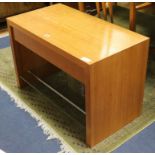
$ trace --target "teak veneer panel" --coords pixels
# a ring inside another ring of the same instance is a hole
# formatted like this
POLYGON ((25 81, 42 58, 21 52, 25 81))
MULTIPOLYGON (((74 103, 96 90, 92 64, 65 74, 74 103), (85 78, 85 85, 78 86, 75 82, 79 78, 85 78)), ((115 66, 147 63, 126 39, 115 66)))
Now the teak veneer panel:
POLYGON ((93 118, 87 120, 89 123, 88 129, 88 133, 87 137, 92 137, 88 140, 92 145, 92 146, 113 133, 140 115, 142 107, 144 90, 145 72, 146 74, 147 57, 148 43, 146 40, 143 44, 139 44, 123 51, 122 52, 112 56, 103 61, 101 61, 91 66, 90 73, 90 78, 89 76, 90 83, 88 89, 87 86, 85 90, 89 92, 89 105, 87 109, 89 114, 88 118, 93 118))
POLYGON ((86 143, 91 147, 98 143, 124 126, 140 115, 142 107, 147 62, 149 42, 149 38, 115 25, 76 10, 61 4, 58 4, 51 6, 8 18, 8 26, 11 37, 11 43, 14 59, 18 85, 19 87, 23 85, 23 81, 19 78, 22 74, 23 77, 26 70, 33 68, 39 73, 40 69, 36 69, 41 66, 41 70, 40 74, 44 76, 45 72, 47 73, 55 71, 54 66, 55 66, 66 72, 84 84, 85 88, 86 129, 86 143), (30 64, 22 58, 30 58, 30 64), (46 65, 48 69, 44 71, 43 66, 46 65), (32 60, 36 62, 32 62, 32 66, 30 65, 32 60), (36 65, 38 61, 40 65, 36 65))

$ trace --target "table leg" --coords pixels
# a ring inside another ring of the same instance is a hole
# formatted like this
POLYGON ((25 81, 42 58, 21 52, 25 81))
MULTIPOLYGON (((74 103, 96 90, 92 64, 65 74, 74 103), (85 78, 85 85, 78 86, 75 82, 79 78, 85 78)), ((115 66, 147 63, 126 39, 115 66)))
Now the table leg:
POLYGON ((14 63, 16 75, 17 81, 17 86, 20 87, 24 86, 25 85, 24 81, 21 80, 20 75, 22 75, 22 65, 21 67, 22 62, 20 54, 21 54, 19 50, 19 45, 15 40, 13 30, 14 29, 10 26, 8 26, 8 28, 10 36, 10 40, 12 51, 14 63))

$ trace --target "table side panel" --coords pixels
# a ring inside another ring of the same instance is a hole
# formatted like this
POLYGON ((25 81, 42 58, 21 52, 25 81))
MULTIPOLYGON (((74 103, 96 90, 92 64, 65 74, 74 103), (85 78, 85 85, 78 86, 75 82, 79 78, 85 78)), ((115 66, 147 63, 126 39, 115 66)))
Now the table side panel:
POLYGON ((17 43, 16 45, 16 42, 14 38, 13 27, 11 27, 8 23, 8 29, 10 36, 10 41, 12 52, 14 65, 15 69, 16 77, 17 86, 20 87, 21 87, 25 84, 20 78, 21 73, 22 75, 22 67, 21 63, 22 65, 21 57, 20 53, 18 49, 19 48, 17 43))
POLYGON ((87 143, 91 146, 93 146, 102 140, 115 132, 138 116, 139 116, 142 108, 144 89, 144 85, 146 73, 147 60, 148 56, 148 50, 149 42, 148 40, 125 50, 120 53, 110 57, 106 59, 95 64, 90 70, 90 76, 89 80, 90 84, 86 88, 87 96, 86 103, 87 119, 86 117, 87 123, 87 143))

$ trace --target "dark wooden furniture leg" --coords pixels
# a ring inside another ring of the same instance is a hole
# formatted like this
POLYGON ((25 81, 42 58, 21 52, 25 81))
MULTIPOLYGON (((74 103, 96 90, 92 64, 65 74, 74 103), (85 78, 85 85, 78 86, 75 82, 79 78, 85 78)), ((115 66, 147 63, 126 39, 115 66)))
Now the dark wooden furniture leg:
POLYGON ((96 2, 97 15, 99 18, 100 16, 100 2, 96 2))
POLYGON ((135 27, 136 15, 136 9, 135 2, 130 2, 130 12, 129 19, 130 25, 129 26, 130 30, 135 31, 135 27))
POLYGON ((111 23, 113 23, 113 3, 112 2, 108 2, 109 11, 110 19, 111 23))
POLYGON ((106 2, 102 2, 102 8, 104 16, 104 19, 107 20, 107 13, 106 2))
POLYGON ((84 2, 78 2, 78 9, 83 12, 85 11, 84 2))

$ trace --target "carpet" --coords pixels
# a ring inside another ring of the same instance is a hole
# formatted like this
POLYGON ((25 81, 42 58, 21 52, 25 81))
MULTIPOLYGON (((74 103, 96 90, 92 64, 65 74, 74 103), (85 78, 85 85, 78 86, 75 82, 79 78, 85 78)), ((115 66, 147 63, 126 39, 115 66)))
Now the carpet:
POLYGON ((120 147, 113 151, 113 153, 154 153, 155 151, 155 133, 154 135, 155 129, 155 122, 153 123, 142 131, 126 142, 120 146, 120 147))
POLYGON ((10 46, 10 37, 9 39, 8 34, 3 34, 5 35, 0 35, 0 50, 1 48, 5 48, 9 46, 10 46))
POLYGON ((7 153, 56 153, 60 152, 59 141, 56 139, 47 140, 47 135, 45 135, 40 127, 38 127, 36 120, 31 117, 28 112, 26 112, 23 110, 17 107, 15 103, 10 97, 7 93, 0 88, 0 154, 2 150, 7 153))

